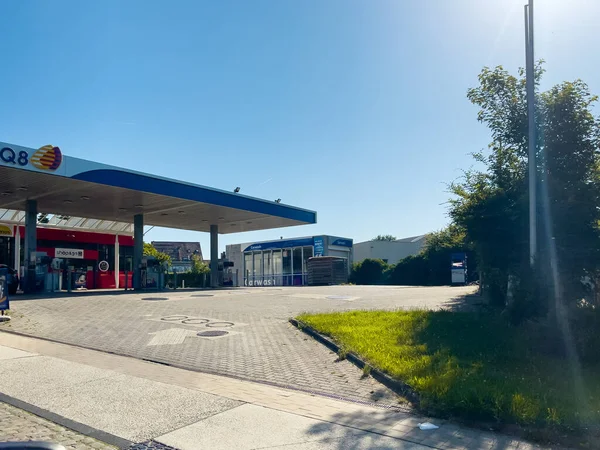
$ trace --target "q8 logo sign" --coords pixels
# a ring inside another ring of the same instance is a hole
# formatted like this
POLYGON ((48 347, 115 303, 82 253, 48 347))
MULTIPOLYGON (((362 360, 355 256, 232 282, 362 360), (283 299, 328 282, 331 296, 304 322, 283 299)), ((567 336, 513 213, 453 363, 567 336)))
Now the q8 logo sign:
POLYGON ((5 147, 0 150, 0 160, 5 163, 23 167, 30 165, 40 170, 53 171, 57 170, 60 166, 63 159, 61 150, 57 147, 50 145, 46 145, 37 150, 31 156, 25 150, 17 151, 9 147, 5 147))

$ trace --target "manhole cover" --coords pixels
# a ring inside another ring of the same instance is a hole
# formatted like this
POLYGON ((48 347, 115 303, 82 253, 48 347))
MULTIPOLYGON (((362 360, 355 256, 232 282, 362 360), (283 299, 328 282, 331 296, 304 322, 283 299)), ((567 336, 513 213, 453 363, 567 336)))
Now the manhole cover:
POLYGON ((197 336, 204 337, 215 337, 227 335, 228 333, 227 331, 217 330, 212 330, 208 331, 202 331, 197 333, 197 336))
POLYGON ((180 315, 175 315, 171 316, 167 316, 160 319, 163 321, 181 321, 189 318, 188 316, 180 315))
POLYGON ((182 320, 182 323, 185 324, 201 324, 208 323, 209 321, 209 319, 197 318, 190 318, 188 319, 182 320))
POLYGON ((142 298, 142 300, 148 300, 152 301, 157 300, 168 300, 168 298, 166 297, 144 297, 146 298, 142 298))
POLYGON ((325 297, 329 299, 346 300, 351 299, 351 297, 349 296, 337 295, 333 295, 331 296, 330 296, 325 297))
POLYGON ((191 295, 191 297, 211 297, 215 295, 212 294, 194 294, 196 295, 191 295))
POLYGON ((228 322, 212 322, 206 324, 206 327, 215 328, 219 328, 230 327, 234 326, 234 323, 228 322))

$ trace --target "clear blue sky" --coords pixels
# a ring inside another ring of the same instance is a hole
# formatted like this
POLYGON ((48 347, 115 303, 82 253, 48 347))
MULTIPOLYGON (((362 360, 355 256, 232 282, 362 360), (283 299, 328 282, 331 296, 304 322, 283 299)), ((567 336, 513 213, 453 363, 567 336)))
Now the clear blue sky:
MULTIPOLYGON (((523 0, 367 0, 109 1, 48 1, 4 0, 0 2, 0 140, 33 147, 52 143, 70 155, 225 189, 241 186, 243 193, 317 210, 318 225, 222 236, 220 244, 325 233, 366 240, 380 233, 405 237, 438 229, 446 225, 446 184, 473 163, 468 154, 488 145, 488 131, 476 121, 476 110, 464 96, 483 66, 501 64, 513 71, 524 62, 523 0)), ((545 85, 579 77, 588 82, 594 92, 600 93, 598 48, 599 0, 536 0, 536 57, 547 60, 545 85)), ((199 240, 208 256, 207 234, 155 228, 146 235, 147 240, 199 240)))

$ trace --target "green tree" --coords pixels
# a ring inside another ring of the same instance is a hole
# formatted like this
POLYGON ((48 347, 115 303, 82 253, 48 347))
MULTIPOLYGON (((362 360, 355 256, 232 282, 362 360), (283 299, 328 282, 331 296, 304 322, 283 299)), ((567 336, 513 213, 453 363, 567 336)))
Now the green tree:
POLYGON ((451 283, 450 261, 452 253, 459 252, 466 252, 468 257, 469 280, 476 279, 476 260, 466 241, 466 231, 453 223, 443 229, 427 235, 424 247, 419 254, 406 257, 390 268, 389 273, 389 283, 400 285, 447 285, 451 283))
POLYGON ((370 240, 374 241, 396 241, 397 239, 395 236, 387 234, 388 235, 378 235, 374 238, 370 240))
POLYGON ((171 258, 168 254, 158 251, 151 243, 143 242, 143 256, 150 256, 154 257, 161 262, 167 262, 170 266, 171 262, 171 258))
POLYGON ((191 272, 197 275, 202 274, 206 274, 210 273, 210 269, 208 265, 204 262, 202 260, 199 255, 195 254, 191 256, 192 262, 191 272))
MULTIPOLYGON (((536 95, 537 151, 537 179, 539 202, 536 206, 538 221, 538 254, 535 273, 529 273, 528 210, 528 147, 526 90, 523 69, 515 77, 500 67, 484 68, 479 76, 479 86, 468 91, 468 99, 479 108, 478 119, 489 127, 493 139, 487 150, 473 154, 479 168, 466 171, 462 179, 451 184, 449 189, 454 195, 450 202, 450 213, 453 223, 465 231, 467 241, 477 253, 484 284, 497 304, 504 306, 507 295, 508 279, 514 280, 520 292, 529 292, 531 301, 540 302, 542 297, 556 295, 567 304, 582 297, 581 277, 587 275, 595 279, 599 265, 598 244, 600 160, 598 152, 600 129, 599 121, 590 110, 596 99, 583 81, 564 82, 536 95), (524 286, 528 280, 537 280, 538 288, 524 286), (541 292, 541 286, 552 286, 554 290, 541 292)), ((544 305, 538 304, 533 308, 524 308, 530 315, 544 313, 544 305)), ((535 68, 536 86, 540 82, 543 71, 541 61, 535 68)))

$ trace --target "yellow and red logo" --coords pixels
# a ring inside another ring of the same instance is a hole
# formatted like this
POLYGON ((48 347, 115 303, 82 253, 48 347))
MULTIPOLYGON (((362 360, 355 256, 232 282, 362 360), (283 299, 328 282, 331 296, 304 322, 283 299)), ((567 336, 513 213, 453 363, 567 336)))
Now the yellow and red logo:
POLYGON ((32 165, 37 168, 41 170, 47 170, 54 171, 59 168, 62 161, 62 154, 59 147, 55 147, 51 145, 47 145, 42 147, 36 151, 32 154, 29 160, 32 165))
POLYGON ((0 224, 0 236, 8 236, 12 237, 13 235, 13 231, 12 226, 8 226, 6 225, 0 224))

